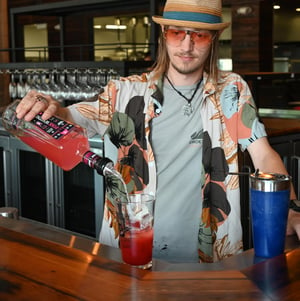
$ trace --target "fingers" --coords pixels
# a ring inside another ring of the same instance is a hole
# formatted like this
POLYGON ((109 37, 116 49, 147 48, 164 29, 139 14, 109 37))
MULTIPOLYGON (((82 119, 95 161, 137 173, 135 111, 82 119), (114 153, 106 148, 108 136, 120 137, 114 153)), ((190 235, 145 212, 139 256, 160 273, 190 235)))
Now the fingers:
POLYGON ((58 109, 60 105, 56 100, 52 100, 50 103, 48 100, 48 106, 46 110, 44 112, 42 116, 43 119, 46 120, 52 116, 55 115, 58 110, 58 109))
POLYGON ((289 211, 289 212, 287 228, 287 232, 286 230, 287 235, 292 235, 296 233, 298 237, 299 241, 300 239, 300 213, 292 210, 291 208, 289 211))
POLYGON ((59 105, 57 101, 52 98, 51 96, 40 93, 34 90, 30 90, 26 95, 20 102, 16 109, 18 119, 24 118, 24 120, 29 121, 33 119, 38 113, 43 112, 42 118, 45 120, 54 115, 57 110, 59 105))

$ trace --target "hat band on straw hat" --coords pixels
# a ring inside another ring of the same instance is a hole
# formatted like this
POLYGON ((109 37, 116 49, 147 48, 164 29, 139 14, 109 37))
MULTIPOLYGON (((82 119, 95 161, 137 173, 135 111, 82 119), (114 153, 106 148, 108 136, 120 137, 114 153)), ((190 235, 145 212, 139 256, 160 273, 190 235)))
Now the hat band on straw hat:
POLYGON ((221 32, 231 24, 228 22, 222 22, 222 0, 167 0, 164 9, 163 16, 152 16, 152 19, 154 22, 163 26, 171 26, 186 27, 198 29, 212 30, 216 30, 221 32))
POLYGON ((163 13, 163 17, 167 19, 174 20, 190 21, 194 22, 213 23, 211 24, 217 23, 221 23, 221 18, 218 16, 204 13, 186 12, 166 11, 163 13))

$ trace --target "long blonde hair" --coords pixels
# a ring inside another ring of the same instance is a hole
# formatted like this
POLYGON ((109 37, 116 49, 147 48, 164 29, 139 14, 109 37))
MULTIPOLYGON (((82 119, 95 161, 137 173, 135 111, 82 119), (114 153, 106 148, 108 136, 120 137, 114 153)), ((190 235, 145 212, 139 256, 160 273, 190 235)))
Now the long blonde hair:
MULTIPOLYGON (((169 67, 170 61, 169 57, 167 52, 166 43, 163 32, 161 32, 158 42, 157 56, 156 61, 153 67, 153 80, 156 80, 163 76, 167 71, 169 67)), ((210 52, 204 64, 204 70, 208 75, 208 79, 212 80, 215 85, 218 80, 218 62, 219 36, 219 32, 213 32, 214 37, 212 41, 210 52)))

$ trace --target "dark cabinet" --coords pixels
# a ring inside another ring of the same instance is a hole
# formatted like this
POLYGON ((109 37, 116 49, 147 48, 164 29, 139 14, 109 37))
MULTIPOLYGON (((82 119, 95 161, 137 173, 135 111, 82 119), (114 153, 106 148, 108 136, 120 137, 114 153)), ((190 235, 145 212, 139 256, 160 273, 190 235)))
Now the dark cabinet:
POLYGON ((293 134, 282 135, 274 137, 269 138, 270 143, 274 149, 278 152, 282 159, 287 169, 289 174, 291 175, 293 184, 297 195, 298 199, 300 198, 300 184, 299 180, 300 164, 300 133, 291 133, 293 134))
POLYGON ((6 202, 5 203, 6 200, 7 184, 9 181, 9 180, 6 176, 5 172, 4 172, 6 168, 6 161, 8 154, 7 150, 9 145, 9 138, 4 136, 0 138, 0 154, 1 152, 2 156, 0 156, 0 205, 1 207, 5 206, 6 202))
POLYGON ((19 192, 21 197, 20 208, 19 213, 24 217, 42 222, 47 222, 47 198, 46 200, 47 193, 45 159, 39 154, 35 152, 27 151, 23 150, 19 150, 18 154, 19 156, 19 192))
MULTIPOLYGON (((273 136, 269 137, 269 143, 273 148, 281 157, 288 172, 292 177, 292 181, 294 185, 298 198, 300 198, 300 185, 299 181, 300 163, 300 133, 290 133, 292 134, 273 136)), ((245 171, 249 170, 254 172, 254 168, 249 155, 247 151, 239 154, 240 158, 240 170, 245 171)), ((247 187, 242 189, 247 193, 247 187)))
MULTIPOLYGON (((3 155, 0 159, 0 171, 1 169, 0 178, 0 207, 1 207, 5 206, 4 195, 5 191, 4 193, 4 164, 3 155)), ((3 149, 4 148, 0 147, 0 153, 3 153, 3 149)))
POLYGON ((95 190, 95 185, 97 185, 94 180, 93 175, 93 171, 88 166, 81 164, 73 170, 63 173, 64 193, 63 197, 64 201, 65 223, 65 228, 77 232, 91 236, 95 236, 95 202, 94 198, 95 190))

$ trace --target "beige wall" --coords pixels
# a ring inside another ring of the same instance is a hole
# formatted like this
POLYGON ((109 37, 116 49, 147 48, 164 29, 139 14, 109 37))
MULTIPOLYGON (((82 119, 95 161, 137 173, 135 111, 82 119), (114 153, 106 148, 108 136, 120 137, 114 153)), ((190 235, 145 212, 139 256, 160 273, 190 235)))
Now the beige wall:
POLYGON ((300 12, 297 13, 280 15, 279 13, 275 11, 274 16, 273 36, 274 42, 291 42, 300 41, 300 12))
POLYGON ((48 46, 47 29, 47 23, 43 24, 37 24, 25 25, 24 28, 24 43, 25 48, 38 47, 42 47, 38 49, 34 49, 25 51, 25 56, 27 60, 35 60, 35 58, 41 58, 41 60, 46 59, 48 56, 48 51, 44 52, 46 51, 42 48, 48 46))

